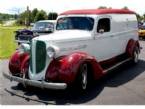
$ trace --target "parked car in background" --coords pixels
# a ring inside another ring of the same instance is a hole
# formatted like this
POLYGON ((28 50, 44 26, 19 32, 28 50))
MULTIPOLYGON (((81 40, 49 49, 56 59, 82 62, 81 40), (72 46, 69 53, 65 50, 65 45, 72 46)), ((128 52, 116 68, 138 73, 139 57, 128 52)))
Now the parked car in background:
POLYGON ((23 43, 29 43, 32 38, 46 34, 49 34, 53 32, 54 30, 55 24, 55 20, 42 20, 40 21, 39 21, 35 23, 34 24, 32 28, 33 29, 21 29, 16 31, 15 38, 16 42, 18 42, 18 44, 23 43))
POLYGON ((42 20, 37 22, 36 22, 32 28, 32 31, 37 33, 39 34, 43 33, 41 34, 48 33, 52 33, 54 31, 55 21, 56 20, 42 20))
POLYGON ((25 86, 27 85, 34 86, 42 88, 55 89, 65 89, 70 86, 76 85, 80 90, 86 90, 93 80, 99 79, 116 67, 129 61, 133 63, 138 63, 138 60, 140 51, 140 47, 138 39, 138 25, 136 15, 133 11, 120 9, 89 9, 87 10, 74 10, 65 12, 59 15, 58 19, 57 17, 56 29, 54 33, 48 35, 44 35, 32 39, 31 44, 22 44, 19 49, 12 56, 9 62, 9 67, 10 73, 8 74, 4 73, 4 76, 12 81, 16 81, 21 83, 25 86))
POLYGON ((139 30, 138 31, 140 40, 141 39, 145 39, 145 22, 140 24, 139 25, 139 30))
POLYGON ((145 29, 139 29, 139 38, 141 39, 145 39, 145 29))
POLYGON ((138 28, 141 29, 143 24, 142 22, 138 21, 138 28))

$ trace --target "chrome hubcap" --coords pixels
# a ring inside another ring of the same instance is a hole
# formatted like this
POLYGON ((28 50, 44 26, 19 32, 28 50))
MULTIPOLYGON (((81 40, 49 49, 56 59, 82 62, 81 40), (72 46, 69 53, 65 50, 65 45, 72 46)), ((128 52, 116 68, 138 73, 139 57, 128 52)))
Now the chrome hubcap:
POLYGON ((82 88, 85 89, 86 89, 87 85, 87 64, 84 64, 82 68, 82 88))

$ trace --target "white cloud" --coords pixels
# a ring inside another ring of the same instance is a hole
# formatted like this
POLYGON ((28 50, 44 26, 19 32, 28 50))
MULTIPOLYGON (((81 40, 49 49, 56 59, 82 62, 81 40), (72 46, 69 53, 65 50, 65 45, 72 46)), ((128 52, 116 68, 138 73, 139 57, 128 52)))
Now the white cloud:
POLYGON ((32 9, 34 8, 43 9, 48 12, 51 11, 55 11, 59 13, 64 11, 67 10, 73 9, 90 8, 98 8, 100 6, 105 6, 115 8, 121 8, 125 6, 129 7, 129 9, 136 11, 136 12, 141 14, 145 13, 144 3, 143 1, 145 0, 10 0, 0 0, 0 12, 4 12, 8 13, 13 12, 9 10, 15 8, 21 8, 23 9, 29 6, 31 10, 32 9))

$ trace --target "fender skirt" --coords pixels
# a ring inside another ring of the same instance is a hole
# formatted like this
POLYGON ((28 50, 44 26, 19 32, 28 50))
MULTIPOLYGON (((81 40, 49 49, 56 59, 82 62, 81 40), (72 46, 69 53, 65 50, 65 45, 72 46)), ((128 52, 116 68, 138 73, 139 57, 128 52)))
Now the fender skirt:
POLYGON ((45 75, 46 80, 56 81, 58 80, 62 82, 69 83, 67 84, 74 82, 76 77, 79 72, 78 73, 81 64, 85 62, 86 62, 91 65, 91 66, 93 70, 94 71, 88 73, 93 73, 94 80, 95 79, 99 79, 102 75, 103 77, 103 70, 99 64, 95 59, 95 58, 90 56, 85 53, 80 52, 76 52, 74 53, 73 53, 69 55, 60 57, 56 59, 53 59, 53 60, 50 64, 47 70, 46 77, 45 75))

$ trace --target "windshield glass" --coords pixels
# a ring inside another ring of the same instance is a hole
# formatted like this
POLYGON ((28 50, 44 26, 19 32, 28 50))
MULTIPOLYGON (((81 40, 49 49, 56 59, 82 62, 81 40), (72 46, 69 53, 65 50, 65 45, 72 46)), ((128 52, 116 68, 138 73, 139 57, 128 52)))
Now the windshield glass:
POLYGON ((54 25, 52 23, 48 22, 39 22, 35 23, 35 24, 33 28, 33 30, 39 30, 47 28, 54 28, 54 25))
POLYGON ((66 17, 58 19, 56 27, 56 30, 69 30, 73 29, 86 30, 91 31, 93 28, 94 23, 94 19, 89 17, 66 17))

